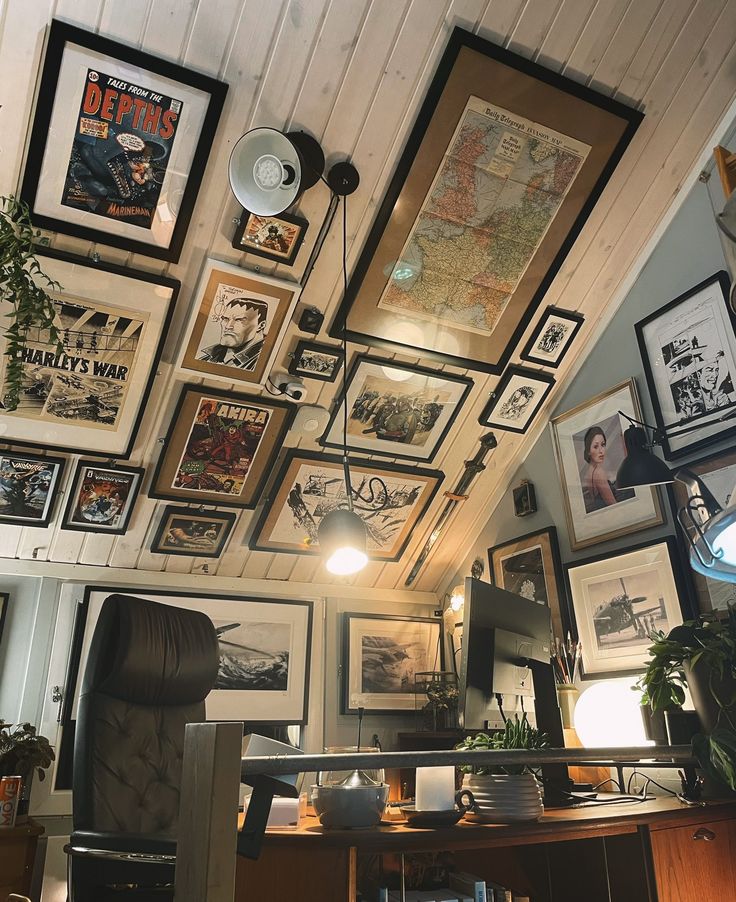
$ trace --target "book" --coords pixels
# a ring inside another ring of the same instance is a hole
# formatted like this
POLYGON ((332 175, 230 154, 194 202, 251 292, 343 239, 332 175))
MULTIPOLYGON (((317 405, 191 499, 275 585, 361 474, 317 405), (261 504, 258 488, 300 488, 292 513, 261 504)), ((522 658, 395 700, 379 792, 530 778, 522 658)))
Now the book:
POLYGON ((465 893, 475 902, 490 902, 487 896, 485 881, 470 873, 466 872, 456 872, 449 875, 450 889, 465 893))

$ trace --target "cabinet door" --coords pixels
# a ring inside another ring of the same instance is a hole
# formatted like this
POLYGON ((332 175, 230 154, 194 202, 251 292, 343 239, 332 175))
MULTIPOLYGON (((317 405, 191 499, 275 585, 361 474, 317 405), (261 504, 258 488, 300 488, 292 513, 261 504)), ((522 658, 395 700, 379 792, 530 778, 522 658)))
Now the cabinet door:
POLYGON ((685 826, 650 831, 658 898, 659 902, 725 902, 736 898, 736 820, 716 820, 685 826))

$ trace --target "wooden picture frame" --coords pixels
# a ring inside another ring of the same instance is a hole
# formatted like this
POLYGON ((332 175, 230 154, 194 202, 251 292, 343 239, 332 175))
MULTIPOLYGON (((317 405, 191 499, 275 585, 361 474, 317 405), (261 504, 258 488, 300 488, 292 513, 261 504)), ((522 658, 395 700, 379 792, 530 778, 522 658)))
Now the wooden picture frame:
POLYGON ((184 507, 177 505, 166 505, 163 510, 159 524, 151 544, 150 552, 158 554, 169 554, 193 557, 219 558, 225 548, 236 519, 236 512, 229 511, 206 510, 200 507, 184 507))
POLYGON ((103 464, 90 460, 79 460, 68 493, 68 499, 60 529, 116 535, 123 535, 127 530, 146 470, 140 467, 103 464))
POLYGON ((232 246, 237 250, 268 259, 286 266, 293 265, 303 242, 309 223, 305 218, 284 212, 276 216, 262 216, 243 209, 233 237, 232 246))
POLYGON ((288 368, 289 373, 300 377, 330 382, 335 382, 343 364, 343 352, 341 347, 300 339, 297 344, 294 352, 290 355, 291 359, 288 368))
POLYGON ((535 418, 555 382, 554 377, 547 373, 518 366, 509 366, 493 391, 489 400, 477 421, 483 426, 521 434, 525 433, 535 418))
POLYGON ((541 317, 527 343, 520 354, 521 359, 542 366, 557 368, 565 357, 584 321, 584 316, 578 313, 548 306, 541 317))
POLYGON ((66 462, 63 458, 35 455, 12 451, 0 451, 0 525, 43 527, 49 526, 59 492, 66 462))

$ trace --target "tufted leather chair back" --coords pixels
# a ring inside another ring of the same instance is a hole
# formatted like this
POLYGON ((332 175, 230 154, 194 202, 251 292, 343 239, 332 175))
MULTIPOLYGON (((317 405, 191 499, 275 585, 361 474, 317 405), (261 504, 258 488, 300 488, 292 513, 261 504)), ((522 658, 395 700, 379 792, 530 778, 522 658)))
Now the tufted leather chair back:
POLYGON ((185 724, 205 721, 205 699, 216 679, 219 658, 217 638, 213 624, 205 614, 115 593, 104 601, 92 639, 80 696, 76 728, 73 775, 74 831, 159 835, 172 837, 176 834, 185 724))

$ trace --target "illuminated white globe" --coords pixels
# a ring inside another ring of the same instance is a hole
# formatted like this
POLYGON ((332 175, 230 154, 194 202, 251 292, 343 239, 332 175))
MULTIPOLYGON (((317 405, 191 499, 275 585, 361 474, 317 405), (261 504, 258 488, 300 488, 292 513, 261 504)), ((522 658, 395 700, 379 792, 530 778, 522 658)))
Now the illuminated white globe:
POLYGON ((639 695, 632 690, 630 681, 605 681, 591 686, 584 690, 577 701, 574 714, 574 726, 582 745, 587 748, 606 747, 633 747, 654 744, 646 738, 640 710, 639 695))

